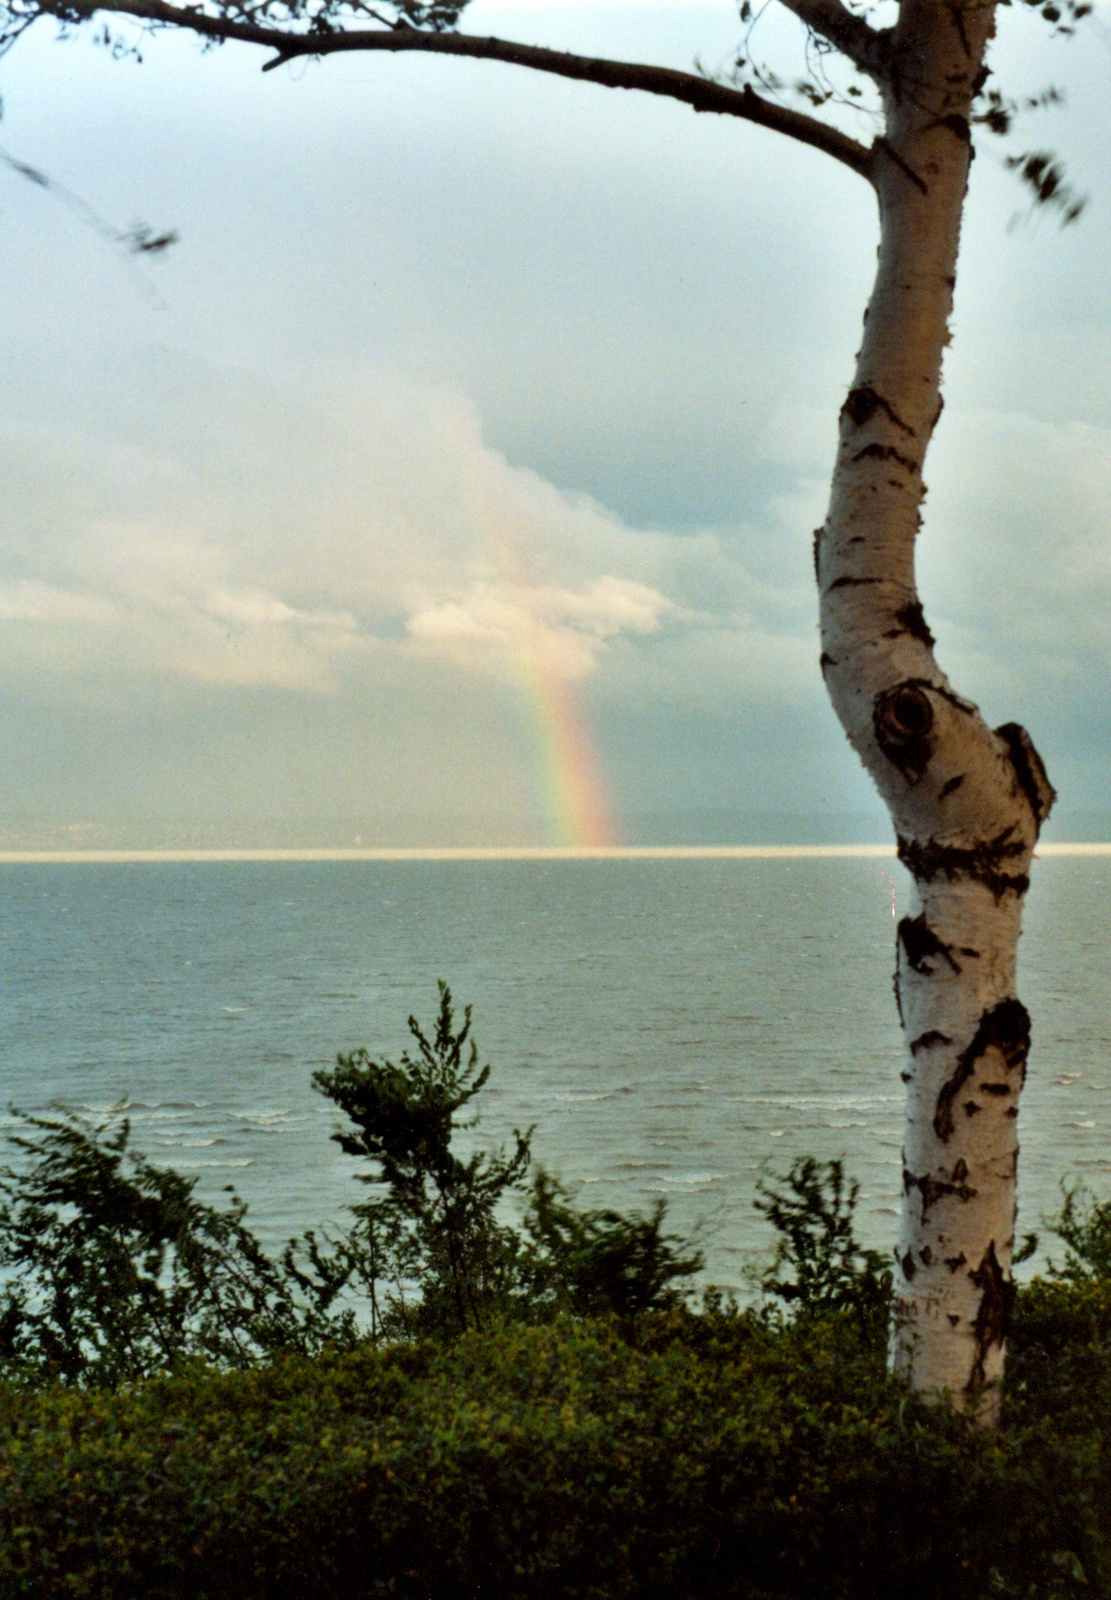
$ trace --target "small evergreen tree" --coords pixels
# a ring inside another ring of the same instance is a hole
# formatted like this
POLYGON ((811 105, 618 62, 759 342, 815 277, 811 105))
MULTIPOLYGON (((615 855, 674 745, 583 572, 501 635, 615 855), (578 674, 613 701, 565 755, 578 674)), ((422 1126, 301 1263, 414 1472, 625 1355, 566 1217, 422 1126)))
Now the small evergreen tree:
POLYGON ((773 1259, 758 1280, 765 1295, 774 1297, 793 1309, 800 1319, 847 1312, 856 1320, 867 1342, 881 1344, 886 1336, 892 1273, 883 1255, 860 1244, 855 1233, 855 1212, 859 1196, 859 1183, 846 1180, 841 1160, 822 1162, 810 1157, 796 1159, 778 1186, 761 1177, 755 1207, 776 1229, 778 1237, 773 1259))
POLYGON ((354 1125, 332 1135, 345 1152, 376 1164, 358 1178, 376 1191, 371 1199, 354 1208, 366 1266, 365 1277, 378 1303, 377 1280, 389 1274, 396 1284, 392 1310, 383 1323, 388 1331, 459 1332, 483 1326, 512 1300, 519 1236, 497 1216, 499 1204, 521 1185, 530 1161, 531 1131, 515 1131, 513 1152, 479 1150, 463 1160, 451 1147, 456 1132, 474 1127, 476 1119, 459 1121, 458 1116, 489 1080, 490 1065, 480 1067, 471 1031, 471 1008, 466 1006, 461 1027, 456 1028, 450 989, 441 981, 439 1013, 430 1038, 412 1015, 407 1022, 417 1050, 403 1052, 398 1063, 373 1060, 364 1048, 339 1057, 336 1069, 314 1073, 313 1082, 354 1125), (419 1306, 408 1310, 404 1297, 406 1285, 419 1289, 419 1306))
POLYGON ((629 1317, 680 1298, 675 1285, 701 1270, 702 1256, 662 1229, 667 1205, 661 1200, 648 1216, 577 1208, 568 1189, 540 1167, 529 1183, 532 1130, 514 1130, 512 1150, 475 1150, 465 1160, 451 1148, 456 1133, 474 1129, 478 1118, 458 1119, 489 1079, 490 1065, 480 1066, 468 1005, 457 1028, 450 989, 440 982, 438 1018, 430 1036, 411 1015, 408 1025, 417 1050, 403 1052, 398 1063, 373 1060, 364 1049, 339 1057, 336 1069, 314 1074, 315 1085, 343 1111, 350 1124, 333 1136, 347 1153, 374 1163, 358 1177, 375 1191, 371 1199, 354 1208, 357 1222, 352 1238, 377 1327, 388 1333, 456 1334, 500 1320, 543 1321, 561 1313, 629 1317), (524 1206, 523 1228, 515 1227, 504 1214, 513 1197, 524 1206))

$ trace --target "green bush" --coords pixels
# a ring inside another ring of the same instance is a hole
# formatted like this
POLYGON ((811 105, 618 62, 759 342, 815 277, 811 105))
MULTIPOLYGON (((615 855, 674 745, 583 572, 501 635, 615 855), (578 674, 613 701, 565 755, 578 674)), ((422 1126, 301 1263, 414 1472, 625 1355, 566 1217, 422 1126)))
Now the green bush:
POLYGON ((1001 1425, 991 1432, 945 1406, 920 1404, 884 1372, 887 1267, 854 1236, 857 1191, 838 1164, 805 1159, 761 1186, 756 1203, 780 1236, 758 1306, 742 1312, 711 1293, 696 1313, 683 1293, 700 1258, 663 1230, 662 1206, 645 1216, 584 1210, 543 1170, 528 1179, 531 1132, 516 1135, 513 1149, 456 1154, 452 1141, 486 1075, 442 985, 438 1025, 395 1064, 358 1051, 316 1080, 347 1118, 337 1136, 369 1189, 346 1234, 295 1241, 276 1262, 262 1252, 235 1197, 224 1211, 198 1202, 191 1182, 131 1151, 125 1121, 97 1129, 68 1117, 26 1118, 14 1144, 23 1161, 0 1178, 0 1357, 0 1600, 576 1600, 1111 1600, 1111 1265, 1106 1248, 1111 1207, 1069 1190, 1057 1230, 1069 1257, 1018 1294, 1001 1425))
POLYGON ((246 1204, 234 1197, 224 1210, 204 1204, 194 1196, 195 1180, 153 1165, 130 1147, 130 1126, 125 1117, 101 1127, 75 1115, 18 1116, 21 1131, 8 1137, 23 1163, 0 1171, 0 1369, 5 1376, 111 1386, 199 1358, 233 1367, 249 1366, 282 1351, 308 1353, 329 1344, 354 1344, 358 1333, 353 1311, 336 1303, 350 1271, 343 1251, 323 1250, 313 1233, 291 1243, 277 1262, 270 1259, 245 1224, 246 1204))
POLYGON ((1111 1200, 1097 1201, 1082 1184, 1064 1184, 1062 1210, 1050 1228, 1065 1244, 1067 1253, 1063 1266, 1050 1268, 1053 1275, 1074 1282, 1101 1280, 1111 1280, 1111 1200))
POLYGON ((532 1130, 514 1130, 513 1149, 475 1149, 464 1159, 453 1148, 457 1132, 474 1130, 478 1118, 460 1118, 488 1080, 491 1068, 479 1065, 468 1006, 457 1027, 450 990, 440 983, 437 1022, 429 1035, 412 1015, 407 1023, 416 1050, 403 1052, 398 1062, 373 1059, 365 1049, 339 1057, 336 1069, 314 1074, 314 1084, 343 1112, 346 1122, 334 1137, 346 1153, 365 1163, 358 1178, 371 1188, 371 1199, 353 1208, 356 1223, 343 1245, 371 1306, 371 1330, 392 1337, 450 1337, 511 1319, 539 1323, 565 1312, 627 1316, 674 1303, 682 1296, 677 1286, 698 1272, 703 1259, 682 1240, 663 1231, 666 1208, 661 1202, 646 1216, 606 1210, 579 1210, 568 1190, 541 1167, 529 1182, 532 1130), (521 1227, 506 1216, 506 1202, 515 1197, 524 1211, 521 1227))
POLYGON ((1110 1368, 1105 1305, 1083 1307, 1090 1288, 1052 1290, 1087 1342, 1066 1394, 1044 1358, 1046 1306, 1018 1319, 1016 1359, 1023 1385, 994 1436, 947 1409, 921 1407, 893 1384, 843 1315, 775 1328, 755 1313, 697 1315, 679 1310, 641 1317, 632 1339, 612 1321, 505 1327, 453 1341, 362 1349, 333 1357, 287 1358, 249 1372, 194 1370, 113 1393, 69 1388, 0 1391, 0 1594, 109 1600, 567 1600, 1008 1600, 1111 1595, 1111 1499, 1105 1436, 1110 1368))
POLYGON ((860 1184, 845 1179, 842 1161, 820 1162, 811 1157, 797 1158, 778 1184, 760 1178, 754 1207, 772 1224, 778 1236, 773 1258, 756 1280, 765 1299, 782 1301, 797 1318, 807 1319, 841 1313, 853 1318, 866 1342, 880 1347, 886 1343, 891 1302, 892 1272, 884 1255, 861 1246, 855 1235, 855 1216, 860 1184))
POLYGON ((663 1202, 646 1215, 579 1209, 566 1189, 540 1167, 529 1181, 532 1132, 516 1133, 513 1152, 475 1149, 464 1159, 453 1148, 457 1132, 473 1130, 477 1119, 459 1119, 489 1078, 470 1039, 470 1007, 457 1028, 449 989, 441 983, 437 1021, 429 1036, 412 1016, 408 1027, 417 1049, 396 1063, 356 1051, 313 1079, 347 1119, 335 1139, 362 1164, 356 1175, 370 1190, 347 1228, 293 1239, 277 1259, 269 1257, 246 1223, 247 1205, 233 1194, 224 1209, 200 1202, 193 1179, 151 1163, 131 1146, 129 1122, 120 1114, 100 1124, 62 1110, 44 1118, 17 1113, 20 1131, 8 1137, 18 1163, 0 1170, 0 1375, 34 1384, 53 1380, 109 1387, 165 1372, 197 1359, 227 1367, 248 1367, 280 1355, 351 1347, 364 1338, 450 1337, 510 1320, 540 1323, 562 1314, 631 1316, 681 1302, 683 1285, 701 1268, 701 1255, 665 1231, 663 1202), (523 1216, 519 1226, 505 1212, 514 1198, 523 1216))

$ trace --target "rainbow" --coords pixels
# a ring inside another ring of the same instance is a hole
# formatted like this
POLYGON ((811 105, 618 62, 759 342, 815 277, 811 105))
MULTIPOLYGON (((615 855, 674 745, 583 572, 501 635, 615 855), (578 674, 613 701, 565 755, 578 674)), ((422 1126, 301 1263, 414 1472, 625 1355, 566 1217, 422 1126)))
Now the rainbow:
POLYGON ((530 662, 528 693, 545 801, 547 841, 558 846, 609 849, 621 844, 607 796, 595 742, 572 685, 535 661, 530 662))
MULTIPOLYGON (((521 636, 517 661, 518 677, 539 782, 545 845, 573 849, 613 849, 623 844, 608 799, 595 740, 572 681, 555 669, 534 630, 526 628, 521 636)), ((484 527, 485 554, 500 582, 528 590, 536 584, 534 564, 520 530, 498 526, 496 517, 488 519, 484 527)))

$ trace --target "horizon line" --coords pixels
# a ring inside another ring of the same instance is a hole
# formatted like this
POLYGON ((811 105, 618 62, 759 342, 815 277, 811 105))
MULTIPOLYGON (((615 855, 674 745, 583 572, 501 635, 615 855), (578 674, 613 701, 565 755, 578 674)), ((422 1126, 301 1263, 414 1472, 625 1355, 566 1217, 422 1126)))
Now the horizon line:
MULTIPOLYGON (((555 847, 410 847, 163 849, 0 850, 0 865, 69 864, 161 864, 280 862, 500 861, 770 859, 864 859, 895 858, 895 843, 868 844, 695 846, 555 847)), ((1035 854, 1041 857, 1111 857, 1111 841, 1043 844, 1035 854)))

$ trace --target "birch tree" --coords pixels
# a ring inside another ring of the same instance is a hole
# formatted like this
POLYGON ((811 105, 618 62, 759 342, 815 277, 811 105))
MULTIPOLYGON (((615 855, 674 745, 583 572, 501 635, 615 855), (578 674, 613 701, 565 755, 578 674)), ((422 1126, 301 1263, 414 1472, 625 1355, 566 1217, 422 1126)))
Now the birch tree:
MULTIPOLYGON (((585 56, 462 31, 463 0, 113 0, 0 0, 0 47, 11 48, 37 21, 53 18, 65 33, 90 24, 109 47, 128 49, 128 30, 188 29, 208 45, 234 40, 268 51, 262 70, 348 52, 414 52, 488 62, 669 98, 698 112, 735 118, 820 151, 873 187, 878 207, 878 263, 851 388, 843 401, 827 519, 812 537, 821 622, 820 667, 834 710, 891 813, 900 858, 913 879, 913 909, 898 925, 895 992, 906 1044, 907 1113, 892 1325, 892 1366, 919 1393, 976 1402, 989 1418, 1002 1369, 1013 1282, 1018 1110, 1030 1044, 1030 1018, 1016 992, 1016 954, 1031 857, 1055 795, 1030 736, 1014 721, 992 730, 940 667, 915 583, 915 544, 922 519, 924 461, 942 409, 941 382, 974 134, 1007 132, 1015 107, 991 84, 987 53, 997 25, 997 0, 887 0, 881 13, 854 0, 777 0, 800 23, 812 71, 790 86, 753 59, 749 0, 740 7, 746 42, 726 76, 585 56), (838 103, 872 108, 872 137, 846 133, 838 103)), ((1080 210, 1051 157, 1026 153, 1009 158, 1042 202, 1058 206, 1066 222, 1080 210)), ((1092 8, 1082 0, 1029 0, 1051 30, 1067 32, 1092 8)))

